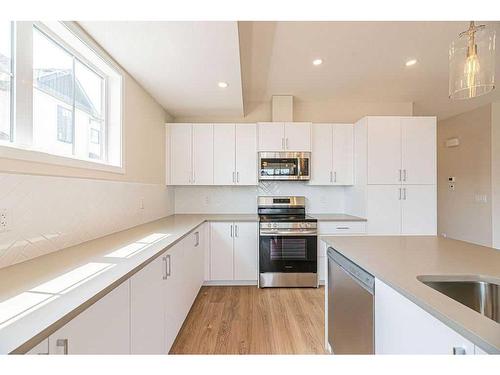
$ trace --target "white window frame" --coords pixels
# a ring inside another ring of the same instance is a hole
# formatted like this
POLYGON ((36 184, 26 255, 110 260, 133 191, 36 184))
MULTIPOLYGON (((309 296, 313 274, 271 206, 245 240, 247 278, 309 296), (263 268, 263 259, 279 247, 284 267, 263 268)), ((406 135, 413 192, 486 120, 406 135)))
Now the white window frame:
POLYGON ((114 97, 111 98, 108 79, 109 75, 105 73, 64 40, 45 23, 38 22, 18 21, 14 25, 13 68, 14 83, 12 92, 11 135, 11 141, 0 141, 0 158, 28 161, 123 174, 125 173, 124 157, 123 156, 124 132, 122 124, 123 98, 123 71, 107 54, 104 50, 92 41, 82 29, 75 22, 52 22, 48 24, 71 36, 87 47, 108 69, 114 73, 114 97), (77 59, 81 63, 104 79, 103 117, 105 129, 101 129, 102 148, 106 151, 102 161, 82 159, 72 155, 53 154, 33 147, 33 40, 33 28, 36 28, 77 59), (111 121, 109 107, 114 105, 113 128, 109 125, 111 121), (111 143, 110 131, 115 132, 111 143), (114 149, 111 158, 109 149, 114 149))

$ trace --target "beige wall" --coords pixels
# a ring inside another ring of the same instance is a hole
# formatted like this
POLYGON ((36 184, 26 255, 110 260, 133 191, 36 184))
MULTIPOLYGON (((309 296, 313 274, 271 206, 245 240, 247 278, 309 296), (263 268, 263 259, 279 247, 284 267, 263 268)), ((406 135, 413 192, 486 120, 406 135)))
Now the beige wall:
POLYGON ((122 116, 124 136, 124 156, 125 174, 114 173, 78 168, 61 166, 25 161, 0 158, 0 171, 29 174, 78 177, 148 183, 165 183, 165 160, 164 123, 173 120, 158 103, 132 78, 124 72, 123 89, 123 109, 122 116))
MULTIPOLYGON (((353 123, 363 117, 369 115, 413 115, 413 104, 409 102, 403 103, 357 103, 326 101, 304 102, 294 98, 294 121, 331 122, 342 122, 353 123)), ((267 102, 249 102, 245 103, 245 117, 241 118, 213 117, 179 117, 175 118, 175 122, 184 122, 188 123, 197 122, 248 122, 271 121, 272 116, 271 105, 271 101, 267 102)))
POLYGON ((491 181, 491 104, 474 110, 438 122, 438 233, 446 233, 447 237, 473 242, 491 247, 492 241, 491 181), (459 147, 445 148, 445 140, 458 137, 460 141, 459 147), (447 179, 450 175, 456 177, 456 191, 449 191, 447 179), (476 195, 486 195, 487 203, 479 202, 475 199, 476 195))

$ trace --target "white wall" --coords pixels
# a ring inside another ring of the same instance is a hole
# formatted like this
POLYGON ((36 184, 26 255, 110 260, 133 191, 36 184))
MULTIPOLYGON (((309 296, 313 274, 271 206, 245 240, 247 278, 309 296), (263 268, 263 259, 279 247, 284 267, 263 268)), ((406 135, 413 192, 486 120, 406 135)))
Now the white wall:
POLYGON ((297 195, 306 197, 306 210, 311 213, 344 213, 344 187, 310 186, 303 182, 263 182, 257 187, 234 187, 228 186, 224 187, 204 186, 191 187, 189 186, 175 187, 175 213, 257 213, 257 196, 262 195, 297 195))
POLYGON ((491 153, 492 157, 491 166, 491 177, 492 189, 491 193, 492 197, 492 246, 500 250, 500 102, 491 103, 491 153))

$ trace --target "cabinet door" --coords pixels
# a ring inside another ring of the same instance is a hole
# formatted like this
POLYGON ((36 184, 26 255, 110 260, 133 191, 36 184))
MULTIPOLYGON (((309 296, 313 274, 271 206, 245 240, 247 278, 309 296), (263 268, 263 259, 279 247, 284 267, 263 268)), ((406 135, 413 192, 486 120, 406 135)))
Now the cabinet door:
POLYGON ((232 185, 236 182, 235 169, 235 124, 215 124, 214 129, 214 185, 232 185))
POLYGON ((192 128, 191 124, 170 124, 170 174, 171 172, 170 181, 171 185, 186 185, 191 184, 192 180, 192 128))
POLYGON ((285 123, 285 149, 288 151, 311 151, 311 123, 303 123, 295 122, 293 123, 285 123))
POLYGON ((192 131, 193 133, 193 174, 192 183, 198 185, 212 185, 214 180, 213 169, 214 171, 213 160, 213 124, 195 124, 192 131))
POLYGON ((437 231, 437 210, 436 185, 403 185, 403 200, 401 201, 402 209, 402 234, 411 235, 436 235, 437 231))
POLYGON ((265 123, 258 123, 259 133, 259 151, 280 151, 284 150, 285 139, 284 128, 284 123, 265 122, 265 123))
POLYGON ((164 277, 166 276, 166 262, 163 254, 130 278, 131 348, 131 354, 166 354, 165 341, 165 309, 163 288, 165 283, 164 277))
POLYGON ((235 222, 234 233, 235 234, 234 241, 234 280, 257 281, 258 236, 258 224, 253 222, 235 222))
POLYGON ((400 185, 369 185, 367 188, 367 230, 368 234, 376 234, 397 235, 401 233, 401 202, 400 198, 402 193, 400 185))
POLYGON ((368 144, 367 166, 368 184, 396 184, 400 183, 401 160, 401 126, 399 117, 369 117, 367 134, 368 144))
POLYGON ((403 184, 436 184, 436 155, 437 151, 436 136, 436 119, 433 117, 416 117, 414 118, 403 118, 401 121, 402 143, 402 158, 403 180, 403 184))
POLYGON ((127 280, 88 308, 49 337, 49 354, 65 354, 65 349, 68 354, 129 354, 130 350, 130 314, 129 281, 127 280))
POLYGON ((375 285, 375 354, 453 354, 453 348, 463 348, 467 354, 474 354, 474 345, 453 330, 418 306, 376 278, 375 285))
POLYGON ((257 158, 257 129, 255 124, 238 124, 235 126, 236 132, 236 182, 240 185, 258 185, 257 158))
POLYGON ((334 183, 337 185, 354 185, 354 128, 352 124, 333 124, 333 161, 334 183))
POLYGON ((211 269, 211 280, 221 281, 226 280, 233 280, 233 244, 234 224, 231 222, 215 222, 210 223, 211 229, 210 237, 211 269))
POLYGON ((312 124, 312 145, 311 168, 311 178, 308 184, 317 185, 328 185, 332 184, 333 180, 332 160, 333 154, 333 128, 331 124, 312 124))

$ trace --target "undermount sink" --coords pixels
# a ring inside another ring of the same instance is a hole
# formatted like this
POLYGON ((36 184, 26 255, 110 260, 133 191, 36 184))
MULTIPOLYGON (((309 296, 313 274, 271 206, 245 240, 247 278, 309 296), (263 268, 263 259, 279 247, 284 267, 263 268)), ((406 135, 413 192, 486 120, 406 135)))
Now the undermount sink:
POLYGON ((463 276, 426 275, 416 277, 419 281, 441 293, 493 320, 500 324, 500 280, 471 275, 463 276))

